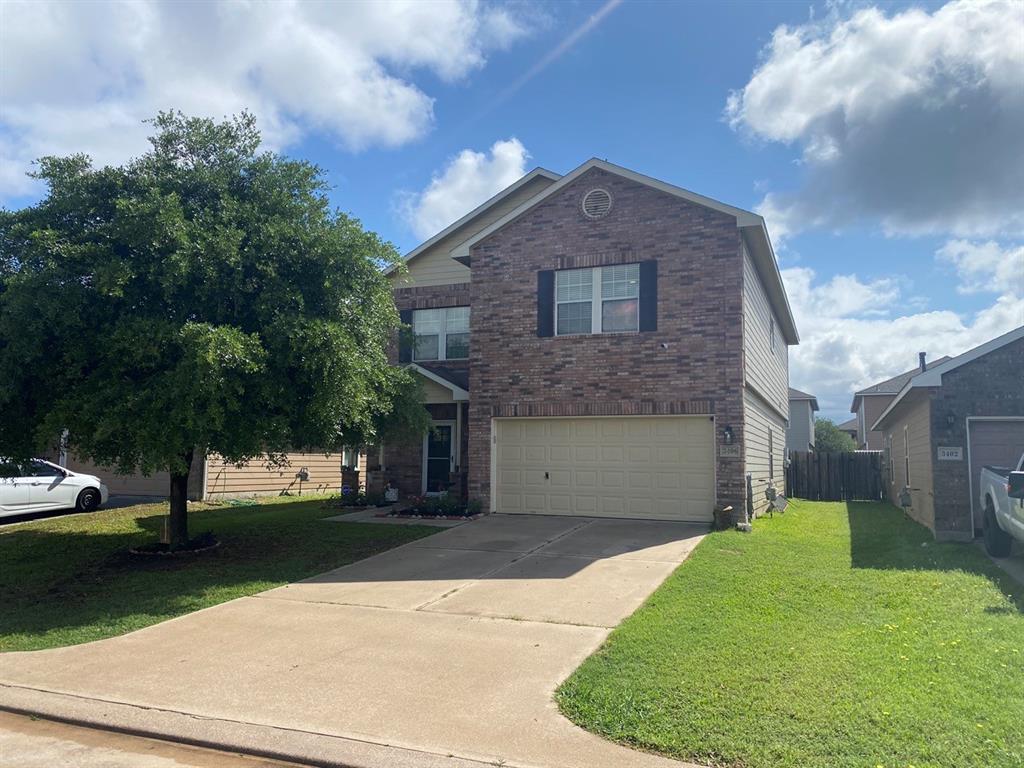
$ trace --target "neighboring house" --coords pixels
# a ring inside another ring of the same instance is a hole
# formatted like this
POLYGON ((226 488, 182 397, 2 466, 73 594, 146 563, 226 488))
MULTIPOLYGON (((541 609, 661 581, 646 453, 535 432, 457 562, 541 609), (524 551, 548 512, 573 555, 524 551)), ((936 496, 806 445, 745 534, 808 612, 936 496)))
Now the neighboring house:
POLYGON ((949 357, 943 357, 931 362, 925 362, 925 352, 919 354, 919 366, 891 378, 855 392, 850 411, 856 415, 857 440, 858 448, 870 450, 883 450, 883 435, 871 428, 874 423, 911 378, 923 370, 933 367, 947 361, 949 357))
POLYGON ((486 511, 711 521, 715 506, 731 505, 739 517, 748 501, 755 512, 766 507, 764 489, 770 480, 782 483, 788 404, 788 346, 798 342, 797 332, 762 217, 593 158, 564 177, 538 168, 408 254, 406 273, 393 272, 395 302, 416 340, 397 349, 398 360, 419 374, 435 428, 425 436, 370 452, 370 474, 378 484, 392 483, 404 494, 458 492, 480 501, 486 511))
POLYGON ((786 431, 786 456, 793 451, 808 451, 814 449, 815 433, 814 425, 815 421, 814 413, 819 410, 818 404, 815 396, 790 387, 788 391, 789 417, 789 425, 786 431))
POLYGON ((983 523, 977 497, 980 468, 986 465, 1012 466, 1024 451, 1024 325, 956 357, 935 364, 911 377, 870 427, 884 436, 890 498, 898 505, 903 487, 910 487, 910 515, 931 529, 938 539, 970 540, 983 523))
MULTIPOLYGON (((366 456, 347 450, 340 454, 329 455, 297 452, 285 454, 289 464, 282 466, 268 466, 265 461, 255 460, 239 466, 228 463, 216 455, 194 461, 189 476, 189 498, 193 500, 214 500, 220 498, 238 498, 272 495, 339 492, 345 484, 356 489, 364 482, 360 470, 365 471, 366 456)), ((155 472, 148 476, 140 473, 119 474, 115 470, 71 457, 61 456, 57 460, 69 469, 99 476, 109 488, 110 494, 158 498, 166 498, 169 493, 169 475, 165 472, 155 472)))
POLYGON ((858 418, 855 417, 836 426, 839 430, 847 433, 854 441, 859 448, 861 444, 858 435, 859 435, 858 426, 858 418))

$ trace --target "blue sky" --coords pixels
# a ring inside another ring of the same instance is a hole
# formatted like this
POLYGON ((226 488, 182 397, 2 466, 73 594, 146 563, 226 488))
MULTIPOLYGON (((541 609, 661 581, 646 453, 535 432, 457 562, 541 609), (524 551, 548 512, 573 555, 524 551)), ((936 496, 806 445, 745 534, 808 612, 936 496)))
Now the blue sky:
POLYGON ((852 390, 914 366, 918 350, 934 356, 958 353, 1024 322, 1024 142, 1019 135, 1024 119, 1024 5, 1008 0, 913 4, 758 2, 408 2, 239 5, 153 2, 133 4, 4 3, 0 10, 0 200, 10 208, 30 203, 40 192, 21 176, 31 157, 84 149, 101 162, 116 162, 145 149, 140 119, 164 107, 217 117, 246 107, 258 115, 269 147, 317 162, 328 173, 333 201, 404 252, 538 164, 563 174, 594 155, 766 216, 804 342, 792 350, 791 384, 818 394, 825 415, 844 420, 852 390))

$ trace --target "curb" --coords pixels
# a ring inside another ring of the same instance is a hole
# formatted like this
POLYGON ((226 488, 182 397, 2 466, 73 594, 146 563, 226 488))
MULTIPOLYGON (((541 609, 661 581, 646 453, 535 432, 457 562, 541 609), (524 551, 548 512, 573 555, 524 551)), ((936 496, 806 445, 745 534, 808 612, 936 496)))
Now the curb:
MULTIPOLYGON (((107 701, 0 683, 0 710, 15 714, 140 737, 287 762, 318 768, 480 768, 496 765, 495 761, 444 755, 339 736, 187 714, 180 712, 107 701)), ((505 768, 528 768, 503 761, 505 768)))

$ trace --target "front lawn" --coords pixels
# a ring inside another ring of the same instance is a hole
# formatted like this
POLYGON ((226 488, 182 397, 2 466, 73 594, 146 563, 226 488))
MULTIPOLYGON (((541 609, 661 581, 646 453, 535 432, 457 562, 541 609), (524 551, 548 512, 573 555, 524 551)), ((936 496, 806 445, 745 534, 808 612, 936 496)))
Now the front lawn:
POLYGON ((0 528, 0 650, 30 650, 74 644, 122 634, 183 614, 323 572, 435 532, 431 527, 325 522, 321 518, 339 513, 337 508, 325 506, 324 500, 275 499, 261 503, 190 509, 190 531, 194 535, 211 530, 222 543, 219 549, 189 558, 137 557, 127 554, 128 546, 158 539, 167 504, 146 504, 89 514, 52 518, 0 528))
POLYGON ((750 768, 985 766, 1024 766, 1024 590, 971 545, 934 543, 930 533, 887 504, 793 502, 785 515, 756 521, 752 535, 729 531, 710 534, 683 565, 560 688, 556 697, 564 713, 578 724, 613 740, 706 764, 750 768))

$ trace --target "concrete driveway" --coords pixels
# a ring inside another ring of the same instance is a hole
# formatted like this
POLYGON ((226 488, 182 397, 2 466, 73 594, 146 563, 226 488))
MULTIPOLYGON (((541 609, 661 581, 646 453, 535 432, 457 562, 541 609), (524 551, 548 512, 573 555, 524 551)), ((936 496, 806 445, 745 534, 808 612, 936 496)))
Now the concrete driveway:
POLYGON ((466 766, 484 764, 578 768, 601 766, 679 766, 676 762, 616 746, 573 726, 558 713, 552 691, 662 582, 699 542, 704 529, 684 524, 575 518, 490 516, 298 583, 223 604, 117 638, 69 648, 0 655, 0 706, 144 733, 302 761, 351 766, 466 766))

